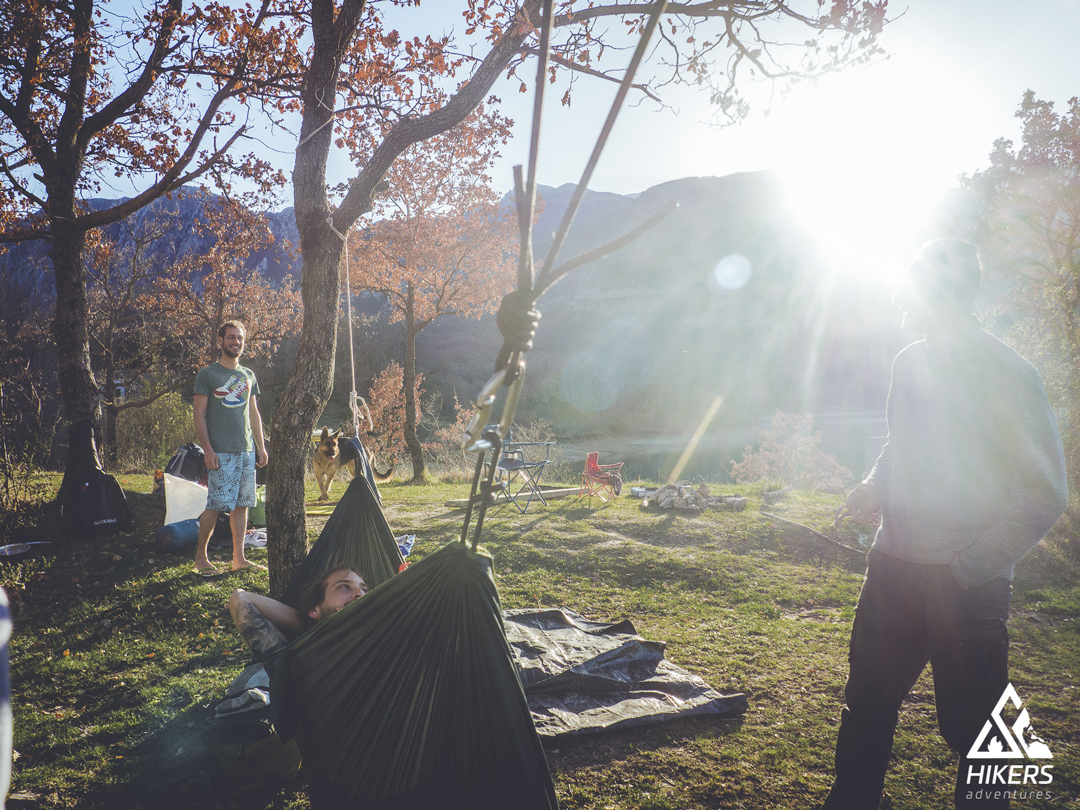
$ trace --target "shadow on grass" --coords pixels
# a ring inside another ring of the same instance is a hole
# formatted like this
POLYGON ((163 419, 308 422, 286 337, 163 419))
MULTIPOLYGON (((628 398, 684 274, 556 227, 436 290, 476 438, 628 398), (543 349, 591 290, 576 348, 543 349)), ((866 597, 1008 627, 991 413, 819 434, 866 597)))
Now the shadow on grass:
POLYGON ((290 774, 281 778, 268 778, 263 774, 238 777, 223 770, 221 756, 230 759, 240 752, 238 747, 210 745, 209 730, 215 714, 211 704, 189 706, 155 730, 123 750, 122 756, 128 764, 120 783, 91 790, 80 800, 79 807, 142 810, 166 810, 196 808, 204 810, 243 810, 250 808, 280 808, 302 795, 305 787, 303 780, 290 774))

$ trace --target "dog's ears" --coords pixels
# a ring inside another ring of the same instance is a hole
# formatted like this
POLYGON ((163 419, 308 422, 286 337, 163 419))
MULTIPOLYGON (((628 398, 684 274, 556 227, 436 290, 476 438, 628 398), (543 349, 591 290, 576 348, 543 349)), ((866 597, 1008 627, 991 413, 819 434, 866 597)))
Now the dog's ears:
POLYGON ((341 429, 337 429, 339 430, 333 432, 330 437, 336 440, 339 436, 341 432, 341 429))
POLYGON ((321 436, 322 440, 326 440, 328 438, 329 432, 328 428, 324 426, 321 431, 321 436))

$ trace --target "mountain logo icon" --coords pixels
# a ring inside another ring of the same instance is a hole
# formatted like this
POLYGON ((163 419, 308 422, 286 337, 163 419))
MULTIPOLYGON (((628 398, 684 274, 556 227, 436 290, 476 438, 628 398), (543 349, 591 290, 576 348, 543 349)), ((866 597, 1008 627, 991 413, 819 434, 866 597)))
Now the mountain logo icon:
POLYGON ((1011 758, 1052 759, 1053 755, 1046 743, 1033 732, 1029 714, 1015 689, 1010 682, 966 756, 970 759, 1006 759, 1011 758), (1011 727, 1007 725, 1001 714, 1007 703, 1011 703, 1020 713, 1011 727))

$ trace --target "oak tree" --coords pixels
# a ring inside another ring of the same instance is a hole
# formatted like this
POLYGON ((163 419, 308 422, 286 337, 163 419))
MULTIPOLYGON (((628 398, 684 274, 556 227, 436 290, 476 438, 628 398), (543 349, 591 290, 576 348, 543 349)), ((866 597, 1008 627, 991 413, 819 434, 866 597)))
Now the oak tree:
MULTIPOLYGON (((500 77, 515 73, 537 49, 543 0, 466 0, 463 11, 472 47, 457 49, 449 34, 404 37, 385 26, 377 4, 359 0, 311 0, 304 10, 311 45, 305 60, 300 98, 302 117, 292 177, 294 206, 304 264, 302 283, 304 322, 292 374, 279 401, 270 450, 273 465, 267 490, 271 593, 280 594, 306 553, 303 481, 308 438, 332 391, 343 234, 373 207, 385 174, 407 149, 458 126, 485 100, 500 77), (327 166, 332 145, 355 149, 358 144, 367 144, 365 161, 345 184, 328 188, 327 166)), ((639 84, 641 91, 655 95, 666 81, 706 85, 719 110, 731 117, 745 114, 748 102, 738 90, 745 79, 794 80, 874 57, 879 51, 876 38, 885 20, 887 0, 809 0, 802 11, 784 0, 706 0, 669 5, 654 76, 639 84)), ((552 73, 618 80, 607 69, 626 40, 624 31, 639 31, 651 7, 636 3, 561 0, 555 4, 552 73)))
POLYGON ((407 397, 404 382, 404 369, 392 360, 372 381, 368 394, 372 425, 370 441, 372 453, 381 461, 396 463, 397 459, 409 449, 405 439, 406 412, 409 407, 407 400, 412 402, 412 419, 415 424, 420 418, 420 402, 423 395, 423 374, 416 374, 411 397, 407 397))
POLYGON ((105 461, 111 466, 117 462, 117 415, 123 410, 148 404, 190 380, 190 375, 183 376, 180 381, 157 386, 150 400, 134 395, 149 378, 168 378, 175 365, 184 366, 184 342, 172 340, 165 331, 157 328, 154 309, 139 305, 155 279, 163 273, 173 257, 161 254, 154 248, 168 243, 167 236, 176 226, 176 218, 164 210, 145 217, 134 217, 123 221, 112 229, 99 229, 88 234, 85 256, 87 267, 87 321, 92 363, 101 380, 101 401, 105 411, 103 439, 105 461))
POLYGON ((230 177, 247 177, 253 189, 266 191, 283 180, 282 174, 254 152, 242 153, 237 147, 248 133, 248 107, 257 96, 273 120, 291 104, 278 96, 275 88, 297 76, 299 52, 291 19, 278 17, 269 0, 255 7, 207 3, 186 8, 182 0, 162 0, 140 13, 131 5, 83 0, 1 0, 0 5, 0 243, 47 240, 56 288, 56 316, 52 327, 60 369, 61 391, 68 420, 99 417, 99 392, 90 361, 85 251, 88 233, 128 217, 164 195, 209 174, 227 190, 230 177), (136 193, 104 207, 89 201, 117 179, 136 193))
POLYGON ((271 356, 280 342, 298 335, 303 317, 300 296, 289 276, 274 284, 250 259, 252 255, 265 251, 277 243, 264 216, 215 200, 205 200, 191 228, 211 239, 207 250, 188 252, 173 263, 168 272, 160 275, 140 299, 141 305, 168 324, 168 330, 177 340, 198 348, 193 372, 218 358, 217 329, 225 320, 240 319, 245 325, 245 357, 271 356))
MULTIPOLYGON (((1053 103, 1039 99, 1029 89, 1024 96, 1016 114, 1023 124, 1022 144, 1018 150, 1010 139, 1000 139, 994 143, 989 168, 962 179, 965 186, 974 193, 981 210, 974 236, 982 251, 986 274, 1007 286, 1006 305, 1017 322, 1013 335, 1023 343, 1022 351, 1040 366, 1053 402, 1068 410, 1080 397, 1080 98, 1071 98, 1064 113, 1057 112, 1053 103)), ((1069 415, 1062 426, 1070 475, 1074 480, 1080 475, 1080 425, 1069 415)))
POLYGON ((482 106, 462 124, 407 150, 385 175, 388 188, 377 197, 372 220, 350 232, 350 286, 386 296, 390 322, 403 322, 405 329, 403 384, 405 395, 403 435, 412 461, 413 483, 425 482, 424 453, 417 435, 416 368, 416 338, 422 330, 440 316, 449 314, 468 318, 494 311, 502 295, 513 287, 517 228, 511 208, 500 206, 499 196, 491 189, 487 173, 497 153, 496 146, 509 135, 509 122, 495 112, 485 113, 482 106))

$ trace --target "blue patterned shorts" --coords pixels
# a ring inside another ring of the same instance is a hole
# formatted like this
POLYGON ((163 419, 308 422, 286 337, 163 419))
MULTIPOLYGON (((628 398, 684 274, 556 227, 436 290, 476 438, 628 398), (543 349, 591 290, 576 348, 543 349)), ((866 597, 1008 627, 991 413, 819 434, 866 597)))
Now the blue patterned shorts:
POLYGON ((238 453, 218 453, 219 470, 208 470, 208 490, 207 509, 222 512, 230 512, 239 507, 251 508, 256 505, 255 465, 256 455, 254 451, 238 453))

